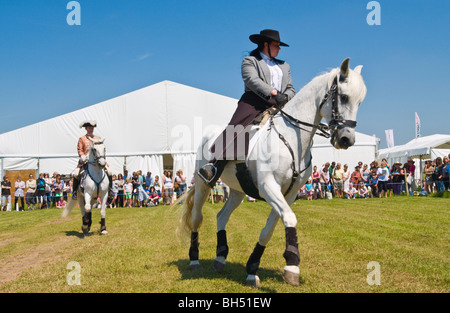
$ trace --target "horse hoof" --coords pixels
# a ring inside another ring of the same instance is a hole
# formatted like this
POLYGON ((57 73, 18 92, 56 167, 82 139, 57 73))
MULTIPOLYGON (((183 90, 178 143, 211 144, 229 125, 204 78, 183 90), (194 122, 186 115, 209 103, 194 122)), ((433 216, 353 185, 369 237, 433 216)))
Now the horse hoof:
POLYGON ((190 270, 192 271, 196 271, 200 269, 200 266, 199 261, 191 261, 190 266, 190 270))
POLYGON ((247 279, 246 280, 247 285, 252 286, 250 287, 255 287, 259 288, 260 286, 260 280, 258 276, 256 275, 248 275, 247 279))
POLYGON ((107 235, 108 234, 107 230, 103 230, 102 232, 101 230, 101 235, 107 235))
POLYGON ((295 286, 299 286, 299 273, 295 273, 291 271, 285 270, 284 271, 283 278, 285 282, 291 285, 295 286))
POLYGON ((214 260, 213 267, 216 272, 221 273, 223 272, 225 265, 225 263, 223 263, 217 260, 214 260))
POLYGON ((89 228, 88 227, 83 225, 82 227, 82 231, 85 236, 89 234, 89 228))

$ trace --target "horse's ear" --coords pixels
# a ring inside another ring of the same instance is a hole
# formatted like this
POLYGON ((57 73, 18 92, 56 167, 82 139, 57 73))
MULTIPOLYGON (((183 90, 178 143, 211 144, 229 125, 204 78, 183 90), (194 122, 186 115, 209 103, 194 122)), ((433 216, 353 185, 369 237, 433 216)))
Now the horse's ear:
POLYGON ((99 140, 100 143, 104 143, 104 142, 106 138, 107 137, 104 137, 99 140))
POLYGON ((87 136, 86 136, 93 144, 94 141, 91 137, 87 136))
POLYGON ((340 75, 342 79, 344 79, 348 77, 349 71, 349 64, 350 58, 346 58, 342 63, 340 69, 341 75, 340 75))
POLYGON ((359 65, 354 68, 354 72, 355 72, 361 75, 361 71, 363 67, 363 65, 359 65))

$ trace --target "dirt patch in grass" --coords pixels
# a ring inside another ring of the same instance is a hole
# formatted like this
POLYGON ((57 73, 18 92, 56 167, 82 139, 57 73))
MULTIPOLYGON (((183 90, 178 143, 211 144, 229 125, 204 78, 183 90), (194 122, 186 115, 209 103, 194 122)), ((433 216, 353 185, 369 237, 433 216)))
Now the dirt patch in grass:
MULTIPOLYGON (((26 250, 22 250, 20 254, 9 255, 1 260, 0 265, 0 289, 5 283, 17 280, 24 271, 37 267, 45 263, 54 263, 59 261, 67 256, 60 253, 62 249, 70 245, 74 241, 79 239, 67 236, 58 238, 49 242, 43 243, 26 250)), ((6 239, 7 240, 14 240, 14 238, 6 239)))

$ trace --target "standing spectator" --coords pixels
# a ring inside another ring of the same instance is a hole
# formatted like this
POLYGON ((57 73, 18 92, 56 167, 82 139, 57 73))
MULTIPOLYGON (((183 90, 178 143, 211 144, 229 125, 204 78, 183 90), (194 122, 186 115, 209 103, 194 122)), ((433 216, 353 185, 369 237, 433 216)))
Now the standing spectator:
POLYGON ((152 173, 148 171, 146 176, 145 177, 145 185, 146 189, 149 189, 153 184, 153 180, 152 173))
POLYGON ((388 192, 387 184, 389 180, 389 176, 390 176, 389 170, 386 165, 388 164, 384 161, 381 162, 381 167, 379 168, 377 172, 378 180, 378 186, 379 198, 381 198, 383 192, 384 193, 386 199, 388 196, 387 192, 388 192))
MULTIPOLYGON (((54 188, 54 185, 56 181, 58 173, 56 172, 54 172, 52 177, 51 178, 51 187, 52 185, 51 192, 51 200, 52 204, 56 206, 56 203, 59 198, 56 197, 56 192, 54 188)), ((62 188, 61 191, 62 193, 62 188)))
POLYGON ((175 181, 178 185, 177 199, 180 197, 187 191, 187 187, 186 178, 187 177, 183 176, 183 172, 180 168, 176 173, 175 181))
POLYGON ((6 175, 3 177, 3 181, 1 183, 1 202, 3 211, 11 211, 11 182, 10 182, 8 177, 6 175), (7 201, 7 205, 6 203, 7 201))
POLYGON ((36 203, 35 195, 36 191, 36 181, 37 180, 33 179, 33 174, 31 174, 30 173, 29 178, 26 182, 26 188, 27 190, 25 200, 26 198, 26 202, 28 209, 29 210, 33 210, 36 203))
POLYGON ((406 181, 404 181, 402 192, 406 192, 406 186, 408 186, 408 192, 411 193, 412 191, 412 186, 413 178, 411 174, 410 169, 411 165, 410 162, 406 162, 403 167, 403 172, 405 176, 406 174, 406 181))
POLYGON ((49 208, 50 208, 52 200, 51 196, 52 188, 52 181, 50 177, 49 178, 49 173, 45 173, 44 176, 45 184, 46 182, 45 189, 46 195, 47 201, 46 201, 48 209, 49 208))
POLYGON ((361 169, 359 165, 357 166, 356 166, 354 171, 352 173, 350 178, 350 182, 352 182, 353 186, 358 186, 359 184, 362 180, 361 169))
POLYGON ((363 183, 367 186, 369 185, 369 177, 370 171, 367 164, 364 164, 363 169, 361 171, 361 178, 363 183))
POLYGON ((431 160, 427 160, 426 163, 424 170, 425 178, 425 191, 428 193, 432 193, 433 191, 432 185, 433 183, 433 177, 432 177, 435 170, 434 166, 432 166, 432 164, 431 160))
POLYGON ((343 186, 344 190, 349 188, 350 177, 351 175, 350 171, 347 164, 344 164, 344 171, 343 182, 343 186))
POLYGON ((55 196, 54 201, 55 199, 55 205, 56 207, 56 202, 59 201, 60 197, 63 197, 63 193, 64 185, 63 181, 61 180, 61 176, 60 174, 56 174, 56 178, 53 184, 53 188, 55 196))
POLYGON ((155 189, 155 190, 160 198, 161 198, 162 192, 162 185, 158 175, 156 175, 154 181, 153 185, 155 189))
POLYGON ((400 167, 401 165, 401 163, 399 162, 395 162, 391 169, 391 182, 393 186, 393 189, 394 195, 400 195, 402 186, 402 178, 404 174, 400 167))
POLYGON ((449 189, 449 179, 450 169, 449 158, 450 157, 446 156, 443 158, 442 173, 442 179, 444 186, 444 191, 450 190, 449 189))
POLYGON ((39 173, 39 176, 36 182, 36 194, 37 202, 39 205, 39 209, 42 209, 44 205, 47 208, 46 193, 45 189, 46 185, 43 173, 39 173))
POLYGON ((326 197, 326 191, 328 190, 328 186, 330 181, 329 168, 330 164, 328 161, 324 166, 321 172, 320 173, 320 179, 322 194, 322 198, 326 197))
POLYGON ((129 208, 133 207, 132 206, 132 199, 133 185, 130 178, 126 179, 126 182, 124 186, 125 194, 125 206, 129 208))
POLYGON ((218 203, 219 202, 223 202, 223 198, 224 194, 223 191, 223 187, 221 179, 219 178, 216 183, 215 187, 213 188, 213 192, 214 202, 218 203))
POLYGON ((333 178, 334 169, 336 168, 336 163, 333 161, 329 167, 329 176, 330 180, 331 192, 333 194, 335 194, 333 178))
POLYGON ((112 189, 113 197, 111 203, 109 204, 110 208, 115 208, 117 207, 118 197, 118 191, 117 178, 115 174, 113 174, 112 177, 112 189))
POLYGON ((442 178, 442 176, 443 162, 441 157, 437 157, 435 160, 435 165, 436 163, 435 170, 435 175, 434 173, 436 188, 437 188, 437 192, 443 192, 444 190, 444 186, 442 178))
POLYGON ((333 170, 332 181, 334 188, 335 193, 335 197, 340 198, 343 196, 343 192, 342 194, 344 188, 343 181, 344 175, 344 171, 341 167, 341 163, 337 163, 336 166, 337 167, 333 170))
POLYGON ((146 199, 147 201, 148 196, 144 189, 144 178, 140 169, 137 173, 137 199, 139 203, 139 207, 142 208, 143 203, 146 199))
POLYGON ((412 178, 411 186, 412 190, 416 190, 417 188, 415 178, 415 168, 416 168, 414 164, 415 162, 411 159, 409 159, 408 162, 410 166, 409 171, 412 178))
POLYGON ((323 198, 321 190, 320 179, 320 174, 317 170, 317 166, 314 166, 313 168, 313 172, 311 175, 312 182, 314 195, 317 200, 319 194, 321 198, 323 198))
POLYGON ((21 176, 19 176, 18 175, 17 180, 15 183, 15 199, 14 206, 17 212, 18 211, 24 211, 24 206, 25 208, 24 201, 24 197, 25 181, 24 183, 21 179, 21 176), (18 202, 19 198, 22 206, 19 209, 18 202))
POLYGON ((377 197, 378 197, 378 180, 377 169, 373 169, 370 173, 368 178, 369 182, 369 185, 372 192, 371 196, 372 198, 377 197))
POLYGON ((308 178, 307 183, 305 185, 306 194, 307 196, 307 200, 312 200, 313 188, 312 182, 310 178, 308 178))
POLYGON ((162 190, 163 196, 163 204, 168 205, 172 204, 173 196, 174 191, 173 186, 172 172, 168 171, 167 171, 166 175, 163 178, 162 190))
POLYGON ((120 207, 124 207, 124 197, 125 199, 124 186, 125 182, 122 173, 119 173, 117 178, 116 182, 118 189, 118 198, 117 196, 118 202, 117 200, 119 208, 120 207))

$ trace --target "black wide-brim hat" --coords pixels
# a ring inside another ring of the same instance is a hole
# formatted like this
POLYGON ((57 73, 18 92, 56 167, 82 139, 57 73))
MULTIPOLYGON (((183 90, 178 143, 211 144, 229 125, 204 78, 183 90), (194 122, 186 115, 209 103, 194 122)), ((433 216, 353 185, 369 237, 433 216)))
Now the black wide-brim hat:
POLYGON ((88 120, 86 121, 82 121, 84 122, 80 123, 79 127, 81 128, 86 127, 95 127, 97 126, 97 122, 94 120, 88 120))
POLYGON ((259 44, 263 42, 269 42, 273 41, 280 42, 280 46, 284 46, 289 47, 289 45, 285 43, 281 42, 279 32, 275 30, 267 29, 260 31, 260 34, 254 34, 249 36, 250 40, 255 44, 259 44))

